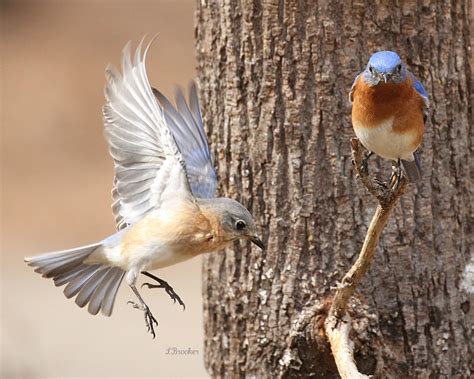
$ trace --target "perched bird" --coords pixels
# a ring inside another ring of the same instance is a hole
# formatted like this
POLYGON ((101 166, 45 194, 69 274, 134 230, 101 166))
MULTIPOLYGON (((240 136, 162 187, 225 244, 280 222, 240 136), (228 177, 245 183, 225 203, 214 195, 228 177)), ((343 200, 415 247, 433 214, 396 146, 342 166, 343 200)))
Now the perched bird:
POLYGON ((131 302, 134 307, 143 310, 148 331, 155 337, 154 325, 158 323, 135 286, 140 272, 159 284, 144 283, 150 288, 164 288, 174 301, 185 305, 168 283, 147 272, 184 261, 203 253, 216 251, 239 239, 251 241, 259 247, 264 248, 251 215, 243 205, 229 198, 214 198, 217 180, 203 126, 195 84, 191 84, 187 103, 181 89, 176 92, 177 109, 158 91, 150 87, 145 68, 145 58, 151 42, 142 54, 142 40, 132 59, 129 42, 123 51, 122 74, 110 65, 106 71, 107 83, 105 89, 106 102, 103 108, 105 133, 115 168, 112 207, 119 231, 97 243, 82 247, 26 258, 26 262, 45 278, 52 278, 56 286, 66 285, 64 292, 67 298, 76 297, 75 302, 81 307, 88 305, 88 312, 95 315, 100 311, 107 316, 111 316, 116 295, 123 278, 136 295, 139 303, 131 302))
POLYGON ((356 77, 350 92, 350 100, 352 104, 352 123, 356 135, 366 149, 370 152, 367 157, 374 153, 383 158, 395 161, 398 168, 398 180, 401 175, 401 167, 410 181, 417 181, 421 179, 421 169, 418 155, 416 151, 422 142, 427 109, 429 105, 428 95, 422 85, 406 67, 396 53, 391 51, 381 51, 372 55, 364 71, 356 77))

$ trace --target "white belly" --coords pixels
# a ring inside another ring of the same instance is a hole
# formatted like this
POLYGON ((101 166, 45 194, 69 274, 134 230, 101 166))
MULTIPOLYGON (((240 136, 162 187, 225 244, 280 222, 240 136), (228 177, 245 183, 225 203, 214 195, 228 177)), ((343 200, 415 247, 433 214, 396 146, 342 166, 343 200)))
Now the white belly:
POLYGON ((178 263, 192 258, 196 256, 192 254, 188 254, 184 251, 176 252, 171 249, 159 249, 150 261, 148 269, 153 270, 173 265, 178 263))
POLYGON ((122 268, 127 272, 126 279, 128 284, 135 284, 140 272, 162 268, 173 265, 193 257, 192 255, 174 251, 168 244, 154 244, 153 242, 149 242, 137 247, 134 251, 133 257, 126 262, 126 266, 122 268))
POLYGON ((394 132, 393 129, 392 130, 394 118, 392 117, 382 122, 376 127, 366 127, 362 124, 353 120, 354 132, 365 148, 386 159, 395 160, 401 159, 411 161, 414 159, 413 152, 413 135, 409 134, 402 134, 394 132))
POLYGON ((151 239, 145 242, 141 245, 137 246, 130 263, 133 266, 140 267, 141 270, 152 270, 167 267, 192 258, 195 256, 182 249, 176 249, 176 247, 160 241, 151 239))

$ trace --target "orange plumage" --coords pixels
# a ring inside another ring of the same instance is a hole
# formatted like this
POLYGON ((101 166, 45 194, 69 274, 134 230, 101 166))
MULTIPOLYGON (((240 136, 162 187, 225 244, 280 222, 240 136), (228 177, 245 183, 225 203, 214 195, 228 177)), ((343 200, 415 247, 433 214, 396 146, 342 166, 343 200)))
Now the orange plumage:
POLYGON ((397 133, 412 135, 412 147, 414 151, 421 144, 424 131, 423 108, 424 104, 422 99, 413 86, 413 82, 409 77, 403 84, 384 83, 371 87, 364 82, 361 75, 355 84, 353 95, 352 119, 358 124, 363 125, 367 128, 373 128, 378 126, 382 121, 394 116, 394 118, 392 130, 397 133))

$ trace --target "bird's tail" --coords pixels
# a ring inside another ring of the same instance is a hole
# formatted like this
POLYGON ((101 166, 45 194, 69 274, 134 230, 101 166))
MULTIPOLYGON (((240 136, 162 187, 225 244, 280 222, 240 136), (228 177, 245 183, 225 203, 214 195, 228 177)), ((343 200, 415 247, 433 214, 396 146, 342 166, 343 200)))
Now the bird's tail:
POLYGON ((412 182, 417 182, 422 179, 422 174, 420 161, 419 156, 417 152, 415 152, 414 155, 414 159, 413 161, 401 160, 401 162, 403 169, 407 176, 411 183, 412 182))
POLYGON ((89 303, 88 309, 89 313, 95 315, 101 310, 103 315, 110 316, 112 312, 116 295, 125 273, 122 269, 98 264, 87 264, 83 262, 97 249, 101 247, 101 243, 97 243, 92 245, 25 258, 25 262, 30 266, 35 267, 35 272, 37 272, 46 278, 52 278, 57 287, 65 285, 64 294, 68 299, 77 295, 75 300, 76 304, 82 307, 89 303))

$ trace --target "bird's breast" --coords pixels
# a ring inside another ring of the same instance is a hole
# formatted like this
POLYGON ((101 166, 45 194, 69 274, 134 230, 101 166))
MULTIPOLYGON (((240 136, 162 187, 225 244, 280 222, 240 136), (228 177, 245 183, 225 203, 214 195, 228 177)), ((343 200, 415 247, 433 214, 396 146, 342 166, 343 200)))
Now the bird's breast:
POLYGON ((126 259, 129 265, 140 265, 149 269, 154 269, 169 266, 194 257, 200 254, 216 250, 225 244, 215 226, 200 210, 195 204, 184 204, 179 207, 171 209, 161 209, 151 213, 138 223, 132 226, 131 230, 124 236, 122 243, 122 254, 126 259))
POLYGON ((422 103, 419 97, 414 92, 411 82, 399 84, 383 84, 372 87, 365 84, 360 78, 356 84, 353 97, 352 122, 355 133, 364 146, 369 150, 384 158, 393 160, 402 159, 413 160, 413 153, 421 143, 424 127, 422 108, 422 103))

